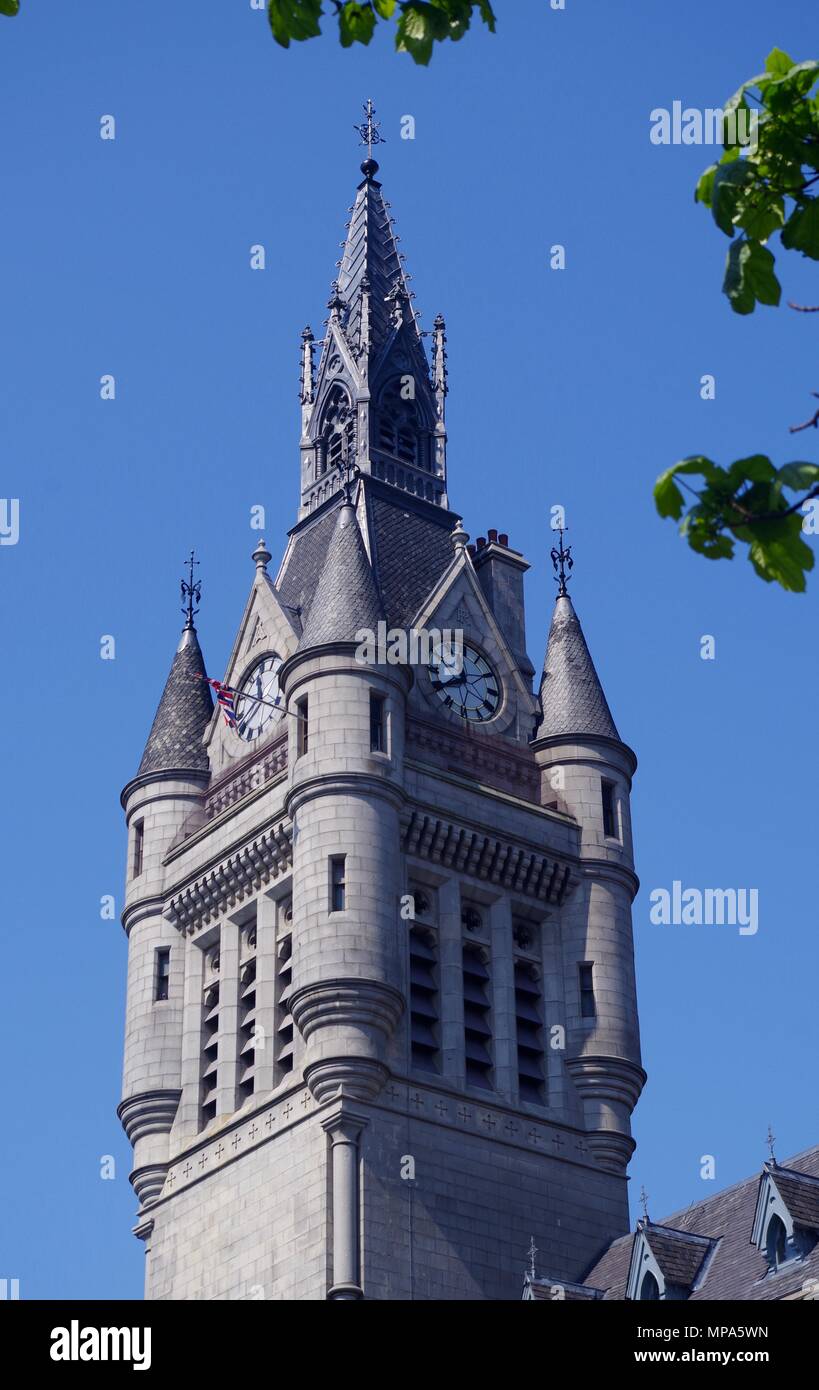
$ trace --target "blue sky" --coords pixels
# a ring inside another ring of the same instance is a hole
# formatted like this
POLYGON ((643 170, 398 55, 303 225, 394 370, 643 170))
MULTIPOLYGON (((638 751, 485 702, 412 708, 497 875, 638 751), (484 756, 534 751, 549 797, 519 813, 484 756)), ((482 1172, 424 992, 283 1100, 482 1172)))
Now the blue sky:
MULTIPOLYGON (((779 44, 798 60, 814 56, 815 24, 802 0, 736 5, 698 0, 674 7, 647 0, 571 0, 557 13, 543 0, 497 0, 498 36, 476 32, 419 71, 382 36, 369 50, 342 51, 331 36, 282 52, 249 1, 60 5, 24 0, 20 18, 0 21, 3 315, 0 366, 3 496, 20 498, 20 543, 0 549, 6 716, 0 728, 3 781, 3 1123, 1 1276, 20 1278, 23 1298, 141 1296, 143 1248, 130 1234, 129 1150, 118 1122, 126 947, 120 926, 98 916, 101 895, 122 896, 125 840, 118 791, 135 771, 182 623, 176 600, 184 555, 196 545, 204 587, 199 633, 212 670, 223 669, 252 579, 250 507, 267 507, 269 543, 278 557, 298 503, 298 335, 307 321, 319 332, 361 156, 351 126, 372 94, 387 140, 379 159, 426 327, 445 312, 450 345, 450 494, 473 537, 496 525, 533 562, 527 589, 530 655, 541 662, 554 588, 548 563, 550 505, 566 506, 576 562, 572 593, 622 734, 641 759, 632 803, 641 891, 633 914, 647 1087, 636 1114, 632 1199, 644 1182, 656 1218, 747 1175, 761 1162, 770 1121, 781 1158, 817 1142, 815 755, 810 732, 819 668, 815 579, 804 597, 763 586, 744 559, 714 565, 692 555, 653 511, 651 483, 664 466, 699 451, 722 462, 765 451, 778 463, 817 455, 814 434, 789 438, 786 426, 811 414, 817 324, 784 308, 736 318, 719 292, 726 242, 691 195, 709 150, 651 145, 648 114, 659 105, 718 106, 779 44), (650 926, 647 893, 672 884, 758 888, 760 931, 650 926), (549 271, 549 247, 566 245, 567 271, 549 271), (251 244, 266 245, 267 270, 249 271, 251 244), (102 374, 116 374, 116 401, 98 399, 102 374), (698 397, 703 373, 717 375, 716 401, 698 397), (99 140, 101 115, 116 116, 117 140, 99 140), (716 1182, 699 1178, 701 1155, 716 1156, 716 1182), (716 637, 716 661, 700 660, 701 635, 716 637), (116 637, 116 661, 99 659, 102 635, 116 637), (103 1154, 116 1156, 116 1180, 99 1179, 103 1154), (415 116, 416 139, 399 138, 403 114, 415 116)), ((785 297, 816 303, 816 265, 779 255, 785 297)))

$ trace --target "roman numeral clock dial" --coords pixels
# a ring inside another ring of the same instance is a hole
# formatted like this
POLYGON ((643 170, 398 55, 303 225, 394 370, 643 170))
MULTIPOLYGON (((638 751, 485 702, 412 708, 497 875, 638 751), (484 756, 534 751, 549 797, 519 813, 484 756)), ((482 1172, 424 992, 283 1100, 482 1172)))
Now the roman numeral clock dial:
POLYGON ((238 687, 239 693, 235 701, 236 729, 241 738, 247 741, 255 740, 268 731, 281 720, 284 713, 284 703, 278 683, 278 672, 282 659, 274 653, 265 657, 251 668, 238 687))
POLYGON ((499 709, 501 696, 501 684, 498 676, 486 658, 471 643, 463 643, 463 665, 456 660, 449 663, 440 659, 433 659, 428 668, 433 689, 446 708, 464 719, 476 722, 484 722, 492 719, 499 709))

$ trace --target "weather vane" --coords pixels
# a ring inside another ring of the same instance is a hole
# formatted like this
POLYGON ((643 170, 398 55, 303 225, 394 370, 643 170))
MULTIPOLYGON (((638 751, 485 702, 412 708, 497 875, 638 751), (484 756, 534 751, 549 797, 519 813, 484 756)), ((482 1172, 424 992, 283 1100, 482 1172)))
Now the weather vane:
POLYGON ((571 556, 571 546, 563 547, 564 528, 559 528, 559 548, 552 548, 551 557, 555 573, 555 580, 558 584, 558 597, 567 595, 567 582, 571 576, 567 571, 571 571, 574 563, 571 556))
POLYGON ((530 1244, 528 1252, 529 1256, 529 1278, 534 1281, 536 1278, 536 1257, 538 1252, 533 1235, 530 1239, 530 1244))
POLYGON ((641 1186, 640 1199, 643 1211, 643 1219, 647 1222, 649 1221, 648 1206, 648 1195, 645 1190, 645 1186, 641 1186))
POLYGON ((352 491, 354 486, 361 474, 360 467, 347 456, 339 461, 336 465, 339 474, 340 484, 345 496, 346 503, 352 506, 352 491))
POLYGON ((195 559, 195 552, 192 550, 186 563, 189 571, 189 579, 181 581, 182 612, 186 615, 186 628, 193 628, 194 624, 193 620, 198 611, 201 592, 201 581, 194 581, 194 567, 199 565, 199 561, 195 559))
POLYGON ((360 143, 368 146, 368 160, 372 159, 372 147, 379 143, 385 143, 385 139, 380 133, 380 123, 374 120, 375 110, 372 99, 368 98, 363 108, 366 119, 359 125, 353 127, 359 134, 361 138, 360 143))
POLYGON ((770 1124, 769 1123, 766 1141, 770 1151, 770 1161, 775 1164, 776 1162, 774 1147, 776 1140, 770 1124))

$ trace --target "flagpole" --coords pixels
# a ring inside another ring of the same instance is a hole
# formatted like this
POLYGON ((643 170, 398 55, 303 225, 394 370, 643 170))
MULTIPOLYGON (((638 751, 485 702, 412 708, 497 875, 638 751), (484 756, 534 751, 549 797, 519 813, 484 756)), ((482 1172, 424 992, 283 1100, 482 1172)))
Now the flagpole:
MULTIPOLYGON (((267 706, 281 712, 285 709, 284 704, 270 701, 262 697, 255 696, 220 683, 220 689, 232 695, 237 696, 243 700, 247 699, 267 706)), ((198 672, 198 678, 208 680, 210 679, 198 672)))

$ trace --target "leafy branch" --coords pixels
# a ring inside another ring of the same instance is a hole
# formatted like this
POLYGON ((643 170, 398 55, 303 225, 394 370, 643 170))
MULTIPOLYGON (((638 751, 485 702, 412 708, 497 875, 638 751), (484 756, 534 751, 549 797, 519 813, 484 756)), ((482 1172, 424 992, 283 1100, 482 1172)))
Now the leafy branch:
MULTIPOLYGON (((350 47, 354 43, 369 44, 379 21, 395 21, 395 50, 409 53, 417 64, 425 65, 429 63, 436 42, 461 39, 468 30, 475 10, 491 32, 495 33, 495 16, 489 0, 329 0, 338 23, 341 46, 350 47)), ((292 41, 302 41, 319 36, 321 32, 320 22, 325 14, 324 0, 268 0, 268 17, 274 40, 286 49, 292 41)))
MULTIPOLYGON (((778 233, 780 246, 819 261, 819 90, 819 61, 796 63, 779 48, 768 55, 765 72, 744 83, 724 107, 724 149, 720 160, 705 170, 696 185, 695 200, 709 208, 718 227, 730 240, 722 289, 735 313, 748 315, 758 304, 778 306, 782 295, 769 240, 778 233)), ((680 532, 692 549, 710 559, 733 558, 737 541, 748 545, 748 557, 759 577, 791 591, 804 592, 807 572, 814 567, 814 553, 802 537, 817 530, 819 464, 794 462, 777 469, 766 455, 757 454, 722 468, 700 454, 684 459, 665 471, 655 483, 654 498, 659 515, 681 521, 680 532), (687 513, 679 483, 695 498, 687 513), (697 475, 704 481, 695 489, 682 475, 697 475), (783 495, 783 488, 798 495, 791 501, 783 495)), ((791 434, 819 425, 819 408, 809 420, 790 428, 791 434)), ((819 307, 789 303, 796 312, 815 313, 819 307)))

